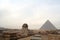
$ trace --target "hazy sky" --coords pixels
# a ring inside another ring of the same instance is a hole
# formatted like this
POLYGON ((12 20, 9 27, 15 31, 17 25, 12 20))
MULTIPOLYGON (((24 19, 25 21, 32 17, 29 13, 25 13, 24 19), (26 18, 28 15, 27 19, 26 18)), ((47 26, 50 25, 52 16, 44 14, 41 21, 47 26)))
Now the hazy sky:
POLYGON ((0 25, 1 27, 12 28, 21 28, 21 27, 23 23, 27 23, 28 24, 30 29, 38 29, 44 24, 46 20, 50 20, 57 28, 60 28, 60 0, 0 0, 0 25))

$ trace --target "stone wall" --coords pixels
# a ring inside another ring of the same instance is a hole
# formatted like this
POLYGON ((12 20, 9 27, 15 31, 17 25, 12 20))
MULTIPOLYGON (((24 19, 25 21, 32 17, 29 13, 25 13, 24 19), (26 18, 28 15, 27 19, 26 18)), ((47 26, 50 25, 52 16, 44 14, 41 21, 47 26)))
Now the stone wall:
POLYGON ((31 38, 32 37, 28 37, 19 39, 17 40, 30 40, 31 38))
POLYGON ((60 35, 56 34, 49 34, 48 36, 48 40, 60 40, 60 35))

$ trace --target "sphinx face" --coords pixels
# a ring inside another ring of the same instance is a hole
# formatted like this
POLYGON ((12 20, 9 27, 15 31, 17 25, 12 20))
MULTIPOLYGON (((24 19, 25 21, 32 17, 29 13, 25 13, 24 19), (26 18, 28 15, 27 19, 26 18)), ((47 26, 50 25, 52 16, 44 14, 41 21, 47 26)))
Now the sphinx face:
POLYGON ((28 28, 28 26, 25 22, 25 25, 24 23, 22 27, 24 28, 28 28))

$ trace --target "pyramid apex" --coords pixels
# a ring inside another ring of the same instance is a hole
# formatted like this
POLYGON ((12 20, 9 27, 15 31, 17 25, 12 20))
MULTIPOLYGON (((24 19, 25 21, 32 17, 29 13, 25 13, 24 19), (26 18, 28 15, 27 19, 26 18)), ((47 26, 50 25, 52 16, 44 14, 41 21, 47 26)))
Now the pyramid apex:
POLYGON ((45 21, 48 22, 46 21, 50 22, 50 20, 45 21))

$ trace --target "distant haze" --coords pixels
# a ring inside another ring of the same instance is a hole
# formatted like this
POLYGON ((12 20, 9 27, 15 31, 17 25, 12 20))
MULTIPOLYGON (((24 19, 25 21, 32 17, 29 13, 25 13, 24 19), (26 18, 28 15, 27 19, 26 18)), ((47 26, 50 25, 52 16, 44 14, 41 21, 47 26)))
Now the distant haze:
POLYGON ((25 23, 27 23, 29 25, 29 29, 40 29, 40 27, 44 24, 46 20, 50 20, 52 24, 53 24, 57 27, 55 28, 59 28, 60 30, 60 0, 0 0, 0 25, 1 27, 10 28, 19 28, 17 29, 21 28, 21 26, 25 23))

